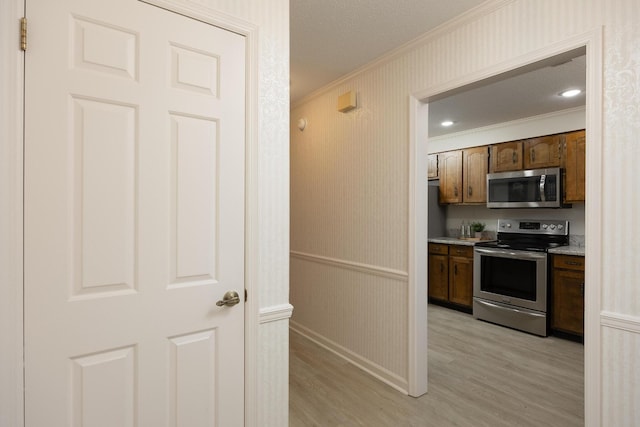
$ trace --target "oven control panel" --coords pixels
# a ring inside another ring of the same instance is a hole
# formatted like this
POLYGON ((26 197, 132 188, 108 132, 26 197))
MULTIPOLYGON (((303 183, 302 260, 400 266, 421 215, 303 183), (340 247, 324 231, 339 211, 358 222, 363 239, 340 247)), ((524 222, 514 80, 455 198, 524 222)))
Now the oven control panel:
POLYGON ((509 219, 499 219, 498 224, 497 231, 501 233, 537 234, 556 235, 569 235, 569 221, 559 220, 525 220, 521 219, 517 220, 509 219))

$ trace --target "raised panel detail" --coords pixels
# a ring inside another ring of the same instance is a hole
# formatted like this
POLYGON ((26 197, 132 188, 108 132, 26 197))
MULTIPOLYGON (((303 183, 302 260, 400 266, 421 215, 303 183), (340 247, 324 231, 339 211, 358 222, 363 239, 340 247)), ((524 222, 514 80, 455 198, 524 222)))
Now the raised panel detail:
POLYGON ((90 426, 95 427, 133 427, 136 423, 136 347, 127 347, 74 358, 71 359, 72 407, 72 418, 74 427, 90 426))
POLYGON ((216 330, 210 330, 201 332, 170 338, 170 388, 168 405, 170 426, 180 427, 184 426, 195 427, 207 427, 215 425, 216 415, 215 417, 217 386, 215 371, 216 361, 216 330))
POLYGON ((137 108, 103 101, 73 98, 74 166, 73 180, 75 199, 75 253, 76 277, 73 288, 73 296, 91 295, 135 290, 136 253, 135 225, 136 221, 135 196, 136 192, 137 108))
POLYGON ((138 35, 131 31, 115 27, 108 24, 95 22, 81 18, 75 17, 73 21, 74 66, 93 70, 105 73, 137 80, 138 44, 138 35))
POLYGON ((171 44, 172 62, 171 66, 172 72, 172 83, 174 87, 197 92, 218 97, 219 73, 219 59, 217 55, 199 50, 173 44, 171 44))
POLYGON ((218 179, 217 150, 218 143, 217 122, 211 119, 173 114, 171 115, 172 163, 172 217, 173 229, 171 234, 173 258, 172 272, 173 284, 185 285, 210 284, 216 278, 217 258, 218 179))

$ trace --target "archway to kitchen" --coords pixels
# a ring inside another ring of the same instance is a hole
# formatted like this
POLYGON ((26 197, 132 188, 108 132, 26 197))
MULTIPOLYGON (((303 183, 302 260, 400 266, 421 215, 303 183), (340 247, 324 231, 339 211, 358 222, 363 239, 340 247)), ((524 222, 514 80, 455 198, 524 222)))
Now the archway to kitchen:
POLYGON ((580 48, 586 48, 586 115, 585 126, 589 140, 586 157, 585 235, 587 239, 585 251, 585 331, 584 336, 585 352, 585 425, 600 419, 601 382, 600 377, 601 363, 600 358, 601 346, 599 313, 601 309, 601 233, 602 227, 600 179, 601 175, 602 135, 601 123, 602 111, 602 35, 599 29, 586 34, 568 39, 543 49, 470 75, 414 93, 409 98, 410 122, 410 177, 409 302, 409 392, 415 396, 427 392, 427 293, 426 278, 428 274, 426 265, 427 249, 427 190, 428 118, 429 102, 455 92, 461 88, 497 76, 562 53, 580 48))

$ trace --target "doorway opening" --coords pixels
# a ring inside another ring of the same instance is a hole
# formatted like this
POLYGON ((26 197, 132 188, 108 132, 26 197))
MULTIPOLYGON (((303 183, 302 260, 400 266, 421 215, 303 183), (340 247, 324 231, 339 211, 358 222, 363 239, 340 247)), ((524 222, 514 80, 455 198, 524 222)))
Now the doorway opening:
POLYGON ((601 342, 599 329, 601 260, 600 248, 602 223, 600 182, 601 170, 600 158, 602 153, 601 104, 602 35, 600 31, 594 31, 562 42, 469 76, 416 93, 410 98, 411 178, 412 233, 410 241, 410 295, 420 302, 410 302, 410 370, 409 382, 411 395, 418 395, 427 391, 427 361, 425 356, 427 347, 427 307, 423 302, 427 300, 426 284, 427 270, 425 263, 428 243, 425 220, 427 216, 427 183, 424 178, 427 174, 427 154, 433 150, 433 141, 429 134, 430 106, 440 100, 459 93, 464 90, 520 73, 527 68, 575 51, 583 51, 585 55, 586 83, 586 95, 584 113, 588 144, 586 158, 586 200, 584 206, 584 224, 586 268, 585 275, 585 357, 585 422, 600 419, 600 350, 601 342))

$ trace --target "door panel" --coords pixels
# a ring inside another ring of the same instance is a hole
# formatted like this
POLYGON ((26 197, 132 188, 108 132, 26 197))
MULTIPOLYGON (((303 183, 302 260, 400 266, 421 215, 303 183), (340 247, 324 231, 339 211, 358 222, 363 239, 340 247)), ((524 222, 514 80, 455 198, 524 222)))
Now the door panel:
POLYGON ((244 213, 245 41, 242 36, 134 0, 95 1, 63 1, 27 0, 27 15, 30 27, 30 48, 26 55, 25 136, 25 394, 26 426, 202 426, 243 424, 244 346, 244 306, 219 307, 215 304, 229 289, 244 294, 244 213))

